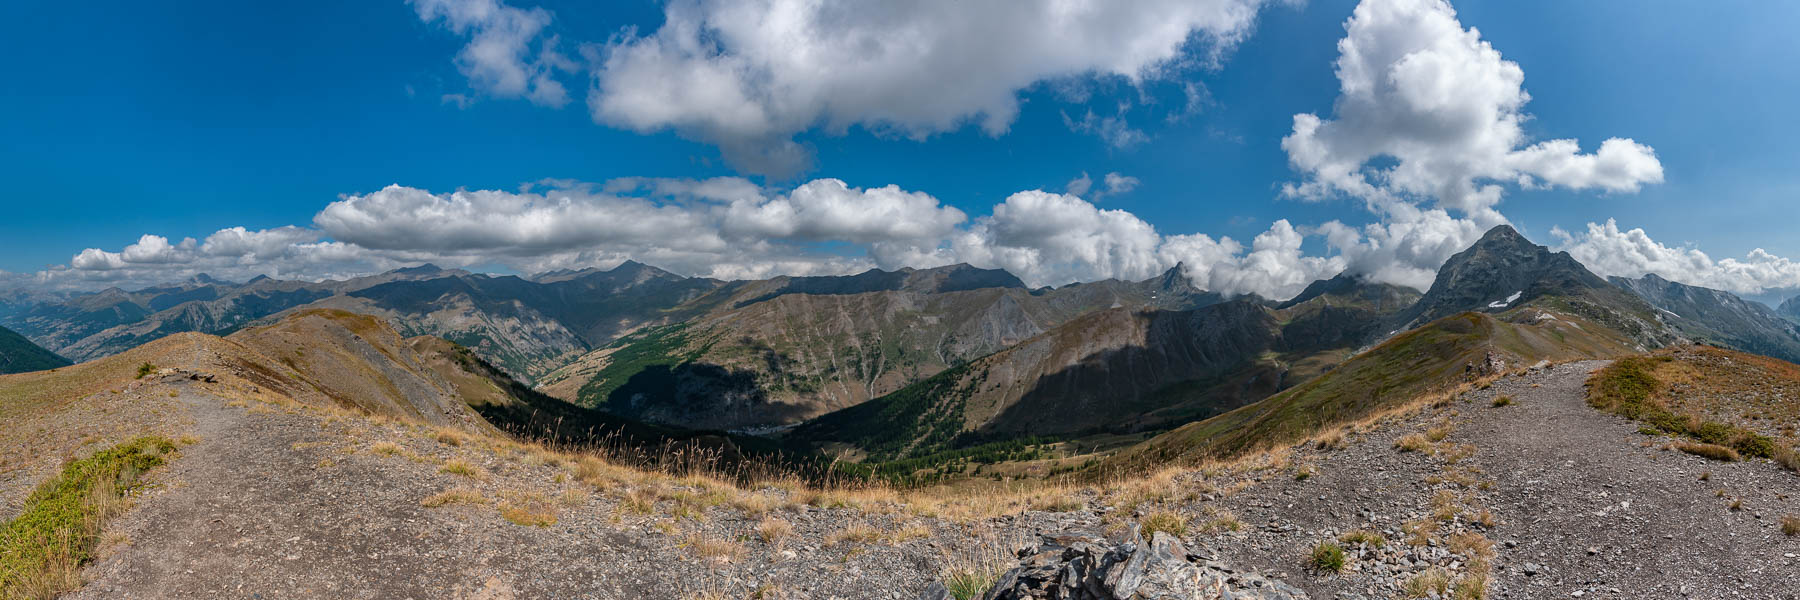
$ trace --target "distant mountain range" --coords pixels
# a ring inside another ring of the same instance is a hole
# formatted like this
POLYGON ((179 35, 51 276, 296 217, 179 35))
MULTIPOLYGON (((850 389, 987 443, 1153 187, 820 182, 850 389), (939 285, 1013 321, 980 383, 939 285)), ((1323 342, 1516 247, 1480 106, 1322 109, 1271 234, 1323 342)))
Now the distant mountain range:
POLYGON ((1430 383, 1422 374, 1491 369, 1538 359, 1611 356, 1693 339, 1791 360, 1800 359, 1800 301, 1773 310, 1725 293, 1654 277, 1601 279, 1567 254, 1549 251, 1502 225, 1447 261, 1425 294, 1344 274, 1317 282, 1281 303, 1250 296, 1230 299, 1198 289, 1179 266, 1154 278, 1031 289, 1009 272, 961 266, 732 282, 684 277, 632 261, 609 270, 556 271, 528 277, 483 275, 427 265, 343 281, 295 282, 260 278, 239 284, 200 276, 179 284, 129 291, 112 289, 60 299, 20 295, 0 301, 0 322, 56 353, 80 361, 104 357, 180 331, 227 334, 303 311, 327 309, 378 317, 402 336, 435 336, 465 347, 479 363, 577 407, 662 426, 760 433, 808 447, 828 446, 880 461, 1024 437, 1160 431, 1215 417, 1234 419, 1284 403, 1303 408, 1325 393, 1392 394, 1430 383), (1348 383, 1349 372, 1404 382, 1374 390, 1348 383), (1400 349, 1420 361, 1412 371, 1396 371, 1400 349))

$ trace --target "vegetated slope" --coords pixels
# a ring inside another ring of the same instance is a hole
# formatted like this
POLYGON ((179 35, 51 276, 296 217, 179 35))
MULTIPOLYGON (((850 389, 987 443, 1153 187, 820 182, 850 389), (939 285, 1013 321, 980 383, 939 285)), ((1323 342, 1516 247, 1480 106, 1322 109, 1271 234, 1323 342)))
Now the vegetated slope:
POLYGON ((1669 322, 1686 337, 1791 361, 1800 361, 1800 326, 1783 318, 1773 310, 1759 303, 1746 301, 1728 292, 1667 281, 1653 273, 1638 279, 1611 277, 1608 281, 1636 294, 1655 307, 1677 317, 1669 322))
POLYGON ((1345 279, 1315 286, 1312 296, 1278 310, 1249 297, 1187 311, 1109 309, 1077 318, 1051 331, 940 374, 869 403, 827 415, 796 429, 789 438, 811 444, 843 443, 869 452, 871 460, 887 460, 993 441, 1040 435, 1060 436, 1103 431, 1138 431, 1173 426, 1236 408, 1313 377, 1348 356, 1362 342, 1377 333, 1384 318, 1411 300, 1407 292, 1345 279))
POLYGON ((1185 425, 1105 460, 1094 473, 1127 472, 1170 462, 1190 462, 1292 443, 1339 425, 1402 408, 1429 395, 1451 392, 1466 383, 1524 364, 1624 355, 1636 351, 1633 339, 1582 318, 1529 306, 1515 308, 1499 315, 1469 312, 1443 318, 1392 338, 1316 378, 1264 400, 1207 420, 1185 425))
POLYGON ((1190 307, 1218 301, 1216 295, 1198 291, 1176 268, 1160 277, 1139 282, 1105 281, 1054 289, 1027 290, 1006 272, 955 265, 935 269, 870 272, 850 277, 781 278, 726 287, 696 301, 714 307, 710 312, 677 325, 640 331, 545 378, 542 390, 580 404, 651 421, 689 427, 738 429, 786 425, 887 394, 952 367, 1016 344, 1079 316, 1110 307, 1190 307))
POLYGON ((66 366, 71 362, 54 353, 40 347, 24 337, 4 327, 0 327, 0 374, 15 373, 44 370, 66 366))
POLYGON ((1554 298, 1538 303, 1567 314, 1577 315, 1622 333, 1646 348, 1661 347, 1680 338, 1673 329, 1663 322, 1657 310, 1633 294, 1598 277, 1565 252, 1554 252, 1530 242, 1508 225, 1494 227, 1469 248, 1451 257, 1439 270, 1431 287, 1413 307, 1398 314, 1393 328, 1397 333, 1463 311, 1500 312, 1544 298, 1554 298))
POLYGON ((1783 360, 1704 345, 1672 347, 1656 353, 1620 359, 1590 380, 1589 402, 1596 406, 1643 422, 1657 431, 1730 448, 1744 458, 1773 458, 1790 470, 1800 470, 1800 366, 1783 360))

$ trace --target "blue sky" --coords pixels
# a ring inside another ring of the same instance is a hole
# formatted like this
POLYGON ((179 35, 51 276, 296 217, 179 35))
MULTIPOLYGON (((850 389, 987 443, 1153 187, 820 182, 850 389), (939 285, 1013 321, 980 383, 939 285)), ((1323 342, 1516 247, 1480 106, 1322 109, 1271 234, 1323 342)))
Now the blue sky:
MULTIPOLYGON (((1300 113, 1331 119, 1340 83, 1333 70, 1355 2, 1327 1, 1259 6, 1241 41, 1206 67, 1204 42, 1180 51, 1185 65, 1145 78, 1137 87, 1118 75, 1051 76, 1016 89, 1019 114, 997 135, 974 122, 911 137, 852 124, 843 134, 812 125, 790 133, 812 153, 794 173, 777 173, 722 158, 719 139, 675 126, 643 131, 597 120, 587 107, 594 67, 578 48, 586 42, 603 54, 624 30, 650 36, 665 24, 665 6, 652 2, 575 4, 547 1, 506 3, 504 7, 546 10, 550 20, 525 53, 529 61, 550 35, 574 68, 550 71, 571 97, 560 108, 485 89, 456 60, 472 36, 406 2, 319 2, 296 6, 215 2, 62 4, 29 2, 1 26, 8 86, 0 98, 0 160, 11 188, 0 230, 0 270, 24 274, 65 268, 83 248, 117 252, 150 233, 176 243, 230 227, 319 229, 314 216, 340 198, 369 196, 392 184, 443 195, 458 189, 511 191, 545 178, 601 183, 620 178, 746 178, 772 198, 818 178, 838 178, 855 190, 894 185, 963 212, 967 229, 1021 190, 1063 192, 1068 181, 1087 172, 1098 191, 1107 172, 1136 178, 1130 192, 1082 195, 1095 209, 1127 211, 1165 236, 1196 233, 1235 239, 1245 249, 1280 218, 1299 228, 1305 256, 1350 258, 1312 228, 1334 220, 1355 227, 1383 221, 1352 194, 1334 193, 1310 200, 1283 194, 1281 185, 1310 180, 1281 146, 1300 113), (1086 113, 1112 117, 1122 101, 1133 106, 1118 115, 1145 139, 1122 147, 1075 125, 1086 113), (1208 98, 1194 112, 1185 109, 1187 85, 1203 86, 1208 98)), ((1792 218, 1800 195, 1800 126, 1791 107, 1800 94, 1799 50, 1787 40, 1800 4, 1726 1, 1703 9, 1671 2, 1500 2, 1455 2, 1455 17, 1524 73, 1527 141, 1573 138, 1587 154, 1609 137, 1627 138, 1652 149, 1662 175, 1625 192, 1587 184, 1532 189, 1510 184, 1495 209, 1538 241, 1555 245, 1554 225, 1607 255, 1606 240, 1581 238, 1588 225, 1616 218, 1619 229, 1643 228, 1668 253, 1698 247, 1714 261, 1762 249, 1778 257, 1800 254, 1792 218)), ((787 250, 734 260, 772 260, 803 253, 873 257, 871 238, 779 235, 787 250)), ((1732 281, 1697 272, 1664 275, 1741 291, 1793 284, 1779 263, 1772 273, 1732 281)), ((485 259, 464 252, 447 261, 517 271, 550 264, 514 246, 485 259)), ((1044 282, 1140 273, 1143 261, 1115 260, 1107 264, 1046 270, 1044 282)), ((386 248, 389 254, 315 272, 322 276, 425 258, 433 248, 386 248)), ((560 261, 603 263, 631 253, 608 240, 606 253, 559 245, 560 261)), ((1694 261, 1653 256, 1604 270, 1629 271, 1694 261)), ((127 266, 118 281, 179 275, 127 266)), ((794 267, 743 270, 713 274, 792 272, 794 267)), ((706 275, 703 260, 674 267, 706 275)), ((1345 266, 1318 262, 1306 274, 1345 266)), ((345 242, 325 227, 318 240, 345 242)), ((1246 284, 1243 292, 1288 288, 1246 284)), ((1489 222, 1452 209, 1451 217, 1489 222)), ((854 260, 835 268, 867 268, 854 260)))

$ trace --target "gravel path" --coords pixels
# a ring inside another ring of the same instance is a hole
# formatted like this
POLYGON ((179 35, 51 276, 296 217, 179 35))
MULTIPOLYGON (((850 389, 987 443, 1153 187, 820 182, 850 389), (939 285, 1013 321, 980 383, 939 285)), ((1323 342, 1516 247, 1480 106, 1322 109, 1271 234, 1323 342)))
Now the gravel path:
POLYGON ((1438 545, 1414 549, 1401 542, 1403 522, 1430 514, 1432 494, 1455 486, 1429 479, 1450 473, 1444 458, 1394 449, 1396 439, 1448 420, 1456 426, 1443 445, 1473 445, 1473 454, 1454 467, 1489 483, 1475 490, 1473 504, 1492 510, 1496 523, 1492 528, 1469 526, 1495 543, 1494 571, 1488 587, 1490 598, 1800 598, 1800 539, 1780 533, 1779 517, 1800 514, 1800 477, 1766 462, 1721 463, 1662 448, 1666 439, 1637 433, 1638 424, 1587 407, 1583 382, 1603 361, 1560 365, 1499 379, 1491 388, 1466 394, 1458 401, 1365 434, 1341 451, 1298 451, 1293 462, 1313 465, 1317 474, 1303 481, 1276 476, 1217 502, 1248 523, 1248 531, 1202 539, 1228 561, 1269 571, 1319 598, 1380 598, 1403 595, 1399 585, 1425 568, 1458 565, 1457 555, 1444 556, 1438 545), (1359 528, 1383 532, 1393 542, 1359 561, 1354 548, 1347 573, 1330 575, 1307 572, 1304 561, 1316 543, 1359 528), (1500 394, 1513 398, 1508 406, 1492 406, 1500 394), (1740 511, 1728 506, 1741 498, 1740 511))
POLYGON ((766 513, 791 524, 792 532, 769 544, 755 530, 761 517, 719 501, 705 502, 685 517, 665 498, 646 514, 623 509, 620 493, 601 493, 572 479, 570 464, 545 464, 526 454, 442 442, 425 429, 274 409, 250 401, 248 408, 208 394, 204 383, 173 385, 194 419, 191 433, 199 440, 151 478, 158 485, 109 528, 109 538, 127 540, 101 549, 103 558, 86 570, 88 585, 71 598, 740 598, 759 593, 762 598, 910 599, 940 574, 951 556, 1005 552, 1026 538, 1004 532, 1099 527, 1099 517, 1086 513, 1038 513, 967 526, 886 509, 822 508, 785 500, 782 490, 765 490, 773 505, 766 513), (507 499, 530 496, 557 517, 546 527, 514 524, 499 514, 507 499), (420 500, 453 488, 479 490, 482 503, 424 507, 420 500), (443 472, 441 465, 461 459, 480 471, 473 479, 443 472), (867 526, 865 537, 838 539, 851 526, 867 526), (704 543, 725 547, 723 558, 698 547, 704 543), (393 454, 372 451, 383 442, 399 446, 393 454))

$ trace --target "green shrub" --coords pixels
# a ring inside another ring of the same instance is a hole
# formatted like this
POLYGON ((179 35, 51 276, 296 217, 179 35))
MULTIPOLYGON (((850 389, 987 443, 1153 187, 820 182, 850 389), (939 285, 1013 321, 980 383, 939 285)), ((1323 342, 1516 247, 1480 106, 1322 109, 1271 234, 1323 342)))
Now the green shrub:
POLYGON ((23 511, 0 530, 0 598, 30 598, 51 597, 80 586, 79 567, 90 559, 104 522, 127 508, 123 499, 143 472, 162 464, 176 444, 163 437, 141 437, 65 465, 59 474, 40 485, 27 499, 23 511))
POLYGON ((1333 542, 1319 542, 1318 546, 1312 546, 1312 556, 1307 561, 1307 566, 1321 573, 1336 573, 1345 569, 1345 550, 1333 542))
POLYGON ((138 367, 135 378, 140 379, 153 373, 157 370, 157 367, 151 363, 145 362, 138 367))
POLYGON ((1341 572, 1345 566, 1345 554, 1343 548, 1335 543, 1328 541, 1322 541, 1315 546, 1309 560, 1309 565, 1316 571, 1334 573, 1341 572))

